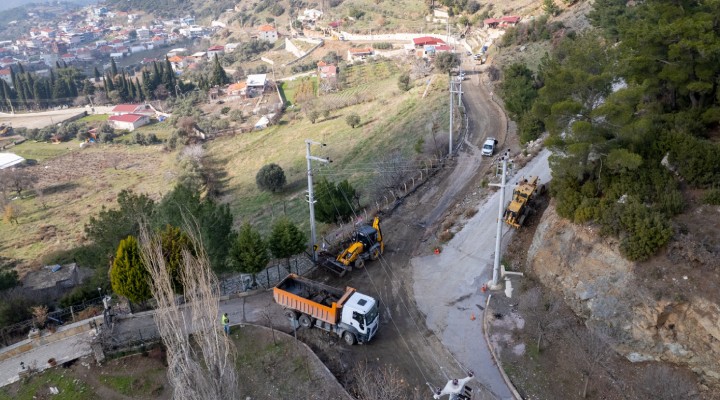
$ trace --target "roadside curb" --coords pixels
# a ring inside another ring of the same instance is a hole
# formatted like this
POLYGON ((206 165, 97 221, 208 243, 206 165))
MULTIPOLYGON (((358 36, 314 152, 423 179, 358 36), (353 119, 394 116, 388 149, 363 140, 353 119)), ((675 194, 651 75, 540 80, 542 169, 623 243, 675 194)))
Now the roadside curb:
POLYGON ((494 361, 503 379, 510 390, 513 396, 517 400, 523 400, 523 399, 505 372, 502 366, 501 362, 499 358, 496 354, 495 350, 491 343, 489 338, 488 325, 489 305, 492 294, 489 294, 486 301, 485 309, 483 315, 483 335, 491 354, 494 361))
POLYGON ((347 396, 347 400, 354 399, 349 393, 343 385, 339 382, 335 376, 313 350, 305 343, 291 335, 275 328, 271 328, 261 325, 250 323, 239 323, 235 324, 230 324, 231 327, 237 327, 241 330, 243 326, 251 326, 262 330, 271 331, 284 336, 292 342, 293 341, 303 346, 306 351, 309 352, 322 367, 327 375, 332 378, 334 382, 336 382, 341 391, 347 396))

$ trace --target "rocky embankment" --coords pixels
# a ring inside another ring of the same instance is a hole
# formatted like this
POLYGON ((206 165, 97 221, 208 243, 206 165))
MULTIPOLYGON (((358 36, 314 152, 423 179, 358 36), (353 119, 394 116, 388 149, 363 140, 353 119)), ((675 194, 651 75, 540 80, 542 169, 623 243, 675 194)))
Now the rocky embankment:
POLYGON ((691 368, 711 387, 720 387, 720 308, 716 293, 705 293, 701 290, 693 290, 707 283, 701 280, 715 278, 697 273, 692 265, 685 265, 687 275, 668 276, 662 272, 668 270, 677 271, 680 267, 669 251, 641 265, 625 260, 619 253, 617 239, 599 236, 596 228, 575 225, 557 215, 552 203, 541 219, 528 253, 528 266, 545 286, 561 292, 567 304, 579 315, 585 318, 588 327, 608 341, 616 351, 634 362, 651 360, 671 362, 691 368), (655 265, 666 265, 665 269, 655 265), (701 281, 693 285, 693 280, 701 281))

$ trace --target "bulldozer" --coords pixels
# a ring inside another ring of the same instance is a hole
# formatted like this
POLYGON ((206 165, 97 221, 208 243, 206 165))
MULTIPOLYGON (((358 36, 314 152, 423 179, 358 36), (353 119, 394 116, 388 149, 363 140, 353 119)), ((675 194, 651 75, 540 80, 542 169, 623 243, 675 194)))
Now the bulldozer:
POLYGON ((372 225, 362 224, 356 227, 349 241, 341 252, 335 258, 329 252, 321 252, 319 255, 318 264, 335 273, 342 276, 353 268, 362 268, 365 260, 376 260, 384 253, 384 245, 383 236, 381 230, 379 217, 374 217, 372 225))
POLYGON ((528 216, 533 210, 532 204, 537 194, 542 195, 545 189, 544 185, 539 185, 539 180, 537 176, 533 176, 528 179, 522 178, 515 187, 513 191, 512 199, 503 214, 503 220, 509 225, 515 228, 522 226, 528 216))

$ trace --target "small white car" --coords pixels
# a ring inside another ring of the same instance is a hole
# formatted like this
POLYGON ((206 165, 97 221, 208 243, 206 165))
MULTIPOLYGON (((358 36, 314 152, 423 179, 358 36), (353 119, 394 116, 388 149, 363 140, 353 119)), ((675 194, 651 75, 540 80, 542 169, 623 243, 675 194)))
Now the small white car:
POLYGON ((481 152, 482 156, 491 156, 494 154, 495 146, 496 146, 498 142, 496 138, 492 137, 488 137, 484 143, 481 152))

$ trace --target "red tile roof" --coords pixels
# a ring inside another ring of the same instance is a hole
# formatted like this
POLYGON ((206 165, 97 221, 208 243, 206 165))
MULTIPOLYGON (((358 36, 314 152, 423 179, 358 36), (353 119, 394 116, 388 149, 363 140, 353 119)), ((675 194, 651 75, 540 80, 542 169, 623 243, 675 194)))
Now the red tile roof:
POLYGON ((269 25, 265 24, 267 25, 262 25, 259 27, 258 28, 259 31, 266 32, 275 31, 275 29, 273 26, 269 25))
POLYGON ((139 104, 122 104, 115 106, 112 110, 112 112, 122 112, 131 113, 137 110, 143 106, 139 104))
POLYGON ((224 46, 218 45, 214 46, 213 46, 209 48, 208 47, 208 51, 224 51, 224 46))
POLYGON ((0 75, 10 75, 11 73, 10 69, 4 69, 0 70, 0 75))
POLYGON ((442 40, 437 38, 426 36, 425 37, 421 37, 413 39, 413 42, 415 46, 435 45, 440 44, 444 44, 446 43, 442 40))
POLYGON ((147 116, 143 115, 135 114, 123 114, 125 115, 111 116, 108 119, 109 121, 128 122, 134 123, 147 116))

